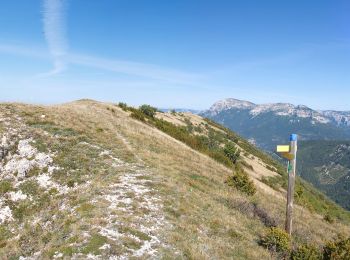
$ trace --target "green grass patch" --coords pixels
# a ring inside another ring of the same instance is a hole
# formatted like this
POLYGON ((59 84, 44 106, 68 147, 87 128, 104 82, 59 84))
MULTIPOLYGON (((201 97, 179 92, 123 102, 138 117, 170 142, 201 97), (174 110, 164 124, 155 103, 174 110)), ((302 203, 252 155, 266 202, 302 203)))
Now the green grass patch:
POLYGON ((141 247, 141 243, 132 238, 126 237, 124 238, 123 239, 123 245, 128 248, 134 250, 136 250, 140 248, 141 247))
POLYGON ((91 253, 97 255, 100 253, 100 249, 99 248, 105 244, 108 240, 107 238, 99 234, 93 234, 86 245, 82 248, 81 252, 84 254, 88 254, 91 253))
POLYGON ((89 215, 91 215, 93 210, 95 209, 95 206, 89 203, 85 202, 86 203, 83 203, 75 210, 79 213, 84 216, 89 215))
POLYGON ((11 182, 6 180, 2 180, 4 181, 0 181, 0 194, 2 195, 6 193, 14 190, 13 186, 11 182))
POLYGON ((0 225, 0 249, 6 246, 8 242, 8 240, 12 235, 12 234, 8 228, 4 225, 0 225))
POLYGON ((28 180, 20 184, 19 188, 24 194, 29 195, 35 196, 38 195, 40 188, 39 184, 34 180, 28 180))
POLYGON ((54 123, 49 121, 27 121, 27 124, 32 127, 41 129, 54 135, 57 135, 65 137, 74 136, 76 136, 80 134, 72 128, 65 128, 58 126, 54 123))
POLYGON ((128 233, 137 237, 141 240, 146 241, 150 241, 151 239, 151 237, 145 233, 142 232, 132 228, 130 227, 122 226, 118 228, 118 231, 121 233, 128 233))

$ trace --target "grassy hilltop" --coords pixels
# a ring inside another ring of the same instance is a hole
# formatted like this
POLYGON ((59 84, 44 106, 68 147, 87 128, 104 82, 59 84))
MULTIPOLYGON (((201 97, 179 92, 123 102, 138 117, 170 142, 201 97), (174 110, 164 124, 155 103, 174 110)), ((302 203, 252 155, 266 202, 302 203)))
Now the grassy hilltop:
MULTIPOLYGON (((146 105, 138 109, 123 104, 118 105, 83 100, 57 106, 36 106, 20 104, 0 104, 0 259, 17 259, 21 256, 49 259, 54 257, 84 259, 107 259, 111 257, 127 258, 204 259, 271 259, 280 257, 285 251, 270 247, 265 235, 273 227, 283 228, 285 212, 285 182, 284 167, 231 131, 199 116, 188 113, 161 113, 146 105)), ((350 214, 333 203, 312 187, 298 179, 292 245, 294 249, 306 244, 320 248, 338 235, 350 236, 350 214)))

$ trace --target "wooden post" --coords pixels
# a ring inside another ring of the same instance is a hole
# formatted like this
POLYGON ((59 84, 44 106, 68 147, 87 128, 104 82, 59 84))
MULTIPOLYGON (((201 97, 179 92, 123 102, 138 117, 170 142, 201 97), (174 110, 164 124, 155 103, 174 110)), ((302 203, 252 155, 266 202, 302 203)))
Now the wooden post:
POLYGON ((287 198, 286 217, 286 221, 285 228, 286 232, 290 235, 292 234, 292 224, 293 212, 294 190, 295 186, 296 166, 297 142, 297 135, 293 133, 290 137, 290 154, 293 155, 289 162, 288 169, 288 189, 287 198))

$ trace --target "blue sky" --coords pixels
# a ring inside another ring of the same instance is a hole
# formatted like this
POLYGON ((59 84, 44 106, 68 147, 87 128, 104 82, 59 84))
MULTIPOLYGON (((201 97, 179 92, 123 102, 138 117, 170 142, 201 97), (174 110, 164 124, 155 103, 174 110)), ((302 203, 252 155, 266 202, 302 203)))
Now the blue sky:
POLYGON ((182 107, 204 109, 219 99, 230 97, 252 101, 257 103, 286 102, 304 104, 316 109, 350 110, 350 1, 302 0, 284 1, 262 0, 177 0, 173 1, 155 0, 29 0, 2 0, 0 11, 0 101, 17 101, 35 103, 59 103, 84 98, 115 102, 122 101, 135 105, 147 103, 160 107, 182 107))

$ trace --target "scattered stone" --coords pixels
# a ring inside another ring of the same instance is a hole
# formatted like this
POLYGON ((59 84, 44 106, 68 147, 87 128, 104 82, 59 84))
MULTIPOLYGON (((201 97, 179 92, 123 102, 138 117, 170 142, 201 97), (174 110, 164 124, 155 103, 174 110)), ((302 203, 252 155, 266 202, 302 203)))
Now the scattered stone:
POLYGON ((2 224, 6 222, 7 221, 13 221, 12 213, 10 208, 8 207, 10 206, 4 206, 4 202, 0 199, 0 224, 2 224))
POLYGON ((16 192, 10 192, 8 193, 10 198, 10 200, 14 201, 15 202, 27 199, 27 195, 22 193, 22 191, 20 190, 16 192))

